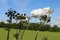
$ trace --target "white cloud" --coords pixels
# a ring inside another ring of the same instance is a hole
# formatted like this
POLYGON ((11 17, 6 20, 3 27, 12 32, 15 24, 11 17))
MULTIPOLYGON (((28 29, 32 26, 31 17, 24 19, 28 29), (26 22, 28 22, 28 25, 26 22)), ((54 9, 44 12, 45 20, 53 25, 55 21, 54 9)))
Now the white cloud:
POLYGON ((57 20, 60 21, 60 17, 58 17, 57 20))
POLYGON ((56 22, 60 22, 60 17, 55 17, 57 18, 52 18, 52 21, 56 22))
POLYGON ((41 9, 42 8, 36 9, 31 11, 31 16, 35 16, 40 17, 40 16, 45 15, 49 16, 52 12, 53 10, 49 7, 48 7, 41 9))
POLYGON ((52 18, 50 24, 53 25, 58 25, 59 28, 60 26, 60 17, 55 17, 57 18, 52 18))

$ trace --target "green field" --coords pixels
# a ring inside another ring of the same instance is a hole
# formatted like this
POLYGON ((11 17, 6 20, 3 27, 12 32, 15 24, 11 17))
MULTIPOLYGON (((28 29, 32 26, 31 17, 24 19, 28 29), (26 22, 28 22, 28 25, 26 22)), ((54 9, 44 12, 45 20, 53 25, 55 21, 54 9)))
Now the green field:
MULTIPOLYGON (((39 31, 41 32, 38 31, 38 35, 37 40, 42 40, 42 38, 46 37, 44 36, 48 37, 48 40, 60 40, 60 32, 43 32, 39 31)), ((23 36, 23 39, 21 40, 34 40, 35 36, 37 32, 37 31, 25 30, 25 32, 23 36)), ((6 40, 7 35, 7 31, 5 29, 1 28, 0 29, 0 40, 6 40)), ((16 40, 13 34, 17 33, 16 32, 16 30, 15 29, 11 29, 10 34, 10 40, 16 40)), ((22 34, 23 30, 21 30, 20 35, 22 34)), ((20 40, 21 36, 19 36, 19 40, 20 40)))

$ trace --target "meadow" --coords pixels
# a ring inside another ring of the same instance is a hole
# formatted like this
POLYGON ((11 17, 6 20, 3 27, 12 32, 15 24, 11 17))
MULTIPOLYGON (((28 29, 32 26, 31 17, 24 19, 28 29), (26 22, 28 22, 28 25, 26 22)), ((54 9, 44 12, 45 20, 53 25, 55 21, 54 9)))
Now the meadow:
MULTIPOLYGON (((36 33, 38 32, 37 40, 42 40, 42 38, 47 37, 48 39, 49 40, 60 40, 60 32, 53 32, 43 31, 45 32, 39 31, 35 31, 29 30, 25 30, 25 32, 24 32, 22 40, 34 40, 36 33)), ((0 28, 0 40, 7 40, 7 32, 4 28, 0 28)), ((16 34, 16 29, 11 29, 10 31, 10 35, 9 39, 12 40, 16 40, 16 38, 14 36, 15 32, 16 34)), ((20 34, 19 39, 20 40, 21 36, 21 35, 23 32, 23 30, 20 30, 20 34)))

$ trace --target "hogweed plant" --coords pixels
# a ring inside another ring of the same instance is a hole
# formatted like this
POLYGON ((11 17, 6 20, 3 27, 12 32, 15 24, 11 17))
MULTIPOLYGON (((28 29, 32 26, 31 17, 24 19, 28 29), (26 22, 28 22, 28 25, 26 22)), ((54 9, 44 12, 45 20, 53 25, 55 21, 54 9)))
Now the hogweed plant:
MULTIPOLYGON (((18 27, 16 30, 16 34, 14 34, 14 36, 16 39, 17 40, 19 39, 20 31, 19 33, 18 27)), ((18 18, 17 18, 19 14, 20 13, 18 13, 14 15, 14 19, 16 20, 16 24, 18 24, 18 18)), ((17 27, 17 25, 15 26, 17 27)))
POLYGON ((45 37, 41 40, 49 40, 47 39, 49 38, 45 37))
POLYGON ((9 34, 12 21, 12 19, 13 19, 16 12, 16 11, 11 8, 9 9, 8 10, 5 14, 7 15, 8 18, 9 16, 9 20, 6 21, 8 21, 10 26, 9 27, 8 26, 6 30, 8 31, 7 34, 8 32, 7 36, 7 40, 9 40, 9 34))
MULTIPOLYGON (((19 33, 20 33, 21 20, 22 21, 26 19, 25 15, 26 16, 26 14, 19 14, 19 13, 15 14, 15 17, 14 17, 16 21, 17 24, 18 20, 20 20, 20 25, 19 28, 16 30, 16 34, 13 35, 16 37, 16 40, 18 40, 18 37, 20 34, 19 33), (18 30, 19 29, 19 31, 18 30), (18 32, 19 32, 19 33, 18 32)), ((24 34, 25 30, 23 31, 23 33, 21 34, 21 40, 22 40, 23 34, 24 34)))
POLYGON ((38 30, 35 36, 34 40, 37 40, 38 34, 38 30))

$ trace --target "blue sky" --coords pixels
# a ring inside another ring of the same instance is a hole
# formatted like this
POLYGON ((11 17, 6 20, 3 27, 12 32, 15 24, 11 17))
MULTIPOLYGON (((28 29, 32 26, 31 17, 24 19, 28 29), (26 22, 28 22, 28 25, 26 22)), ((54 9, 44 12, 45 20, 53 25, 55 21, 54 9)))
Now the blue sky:
MULTIPOLYGON (((53 9, 54 9, 54 13, 52 14, 51 15, 51 22, 49 23, 53 24, 57 24, 60 25, 60 7, 59 3, 60 5, 60 0, 0 0, 0 21, 6 21, 7 19, 6 14, 5 16, 5 11, 6 13, 7 9, 12 8, 18 12, 21 13, 25 13, 29 16, 31 11, 35 9, 41 8, 50 7, 53 9)), ((34 22, 33 18, 32 21, 34 22)), ((39 21, 38 19, 37 23, 39 21)), ((35 20, 36 20, 36 19, 35 18, 35 20)))

